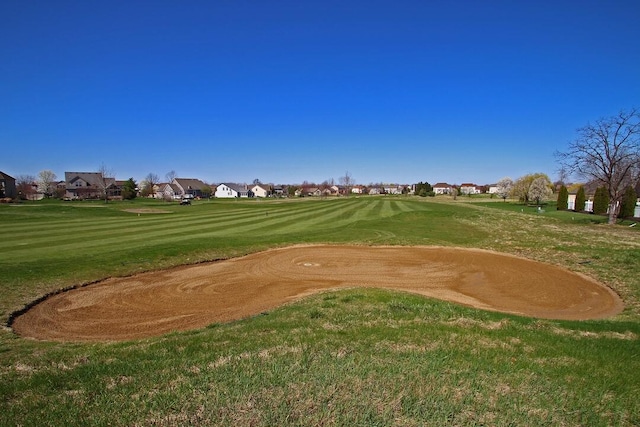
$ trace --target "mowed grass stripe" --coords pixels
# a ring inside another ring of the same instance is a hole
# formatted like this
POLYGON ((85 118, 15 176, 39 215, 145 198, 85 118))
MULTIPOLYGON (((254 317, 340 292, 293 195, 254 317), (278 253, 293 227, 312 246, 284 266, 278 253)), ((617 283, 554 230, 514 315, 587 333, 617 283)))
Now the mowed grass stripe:
POLYGON ((30 256, 38 256, 44 254, 58 258, 90 252, 92 248, 97 248, 105 246, 116 246, 126 244, 128 250, 137 247, 147 246, 156 244, 173 243, 210 237, 219 237, 245 234, 249 231, 256 233, 266 234, 270 231, 270 227, 278 223, 289 224, 294 223, 308 225, 313 221, 306 220, 320 217, 341 207, 337 205, 325 204, 321 207, 309 205, 303 209, 287 211, 287 215, 279 215, 276 220, 272 214, 271 220, 254 214, 230 218, 220 221, 211 222, 211 217, 206 215, 190 216, 185 216, 178 222, 167 220, 163 220, 163 228, 155 221, 151 227, 144 227, 140 223, 134 231, 127 227, 123 227, 118 217, 106 222, 109 226, 95 231, 84 230, 80 235, 68 235, 66 239, 53 241, 43 238, 39 248, 32 245, 19 245, 3 255, 5 260, 14 259, 18 260, 30 256))
MULTIPOLYGON (((99 226, 91 223, 87 224, 87 219, 77 219, 71 222, 67 222, 65 228, 55 228, 47 232, 29 233, 17 230, 21 235, 20 244, 16 247, 15 243, 7 242, 0 246, 0 252, 7 251, 13 252, 27 246, 32 249, 53 246, 62 247, 66 244, 77 244, 79 233, 83 239, 91 239, 100 244, 107 244, 106 239, 124 239, 124 241, 132 241, 140 239, 157 238, 159 234, 169 237, 173 234, 179 234, 187 232, 200 234, 206 231, 211 231, 211 227, 224 227, 242 224, 243 220, 247 223, 254 222, 259 215, 256 209, 249 209, 235 209, 224 211, 215 211, 208 209, 195 215, 191 211, 179 214, 142 216, 123 221, 121 217, 101 218, 99 226)), ((313 206, 306 206, 302 209, 297 211, 292 209, 284 210, 289 215, 296 215, 296 212, 310 212, 317 209, 313 206)), ((29 227, 26 223, 24 228, 29 227)))

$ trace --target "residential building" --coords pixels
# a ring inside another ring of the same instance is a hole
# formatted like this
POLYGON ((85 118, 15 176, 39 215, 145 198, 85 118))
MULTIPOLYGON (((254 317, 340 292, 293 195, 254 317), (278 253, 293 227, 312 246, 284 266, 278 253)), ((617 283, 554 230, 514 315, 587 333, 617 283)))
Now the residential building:
POLYGON ((270 194, 270 190, 268 186, 261 184, 254 184, 250 189, 254 196, 255 197, 265 198, 269 196, 270 194))
POLYGON ((202 181, 198 179, 188 178, 174 178, 171 184, 173 184, 177 186, 180 197, 198 198, 207 197, 211 196, 206 191, 211 189, 207 184, 202 181))
POLYGON ((220 198, 244 198, 249 197, 250 189, 244 184, 222 183, 217 186, 213 197, 220 198))
POLYGON ((16 180, 11 176, 7 174, 0 171, 0 198, 15 198, 17 194, 16 187, 16 180))
POLYGON ((445 183, 436 183, 436 184, 432 186, 433 190, 436 195, 449 194, 451 194, 453 190, 453 186, 449 184, 445 183))
POLYGON ((99 172, 65 172, 65 198, 74 199, 98 199, 106 196, 109 197, 119 196, 118 187, 115 178, 105 177, 99 172))

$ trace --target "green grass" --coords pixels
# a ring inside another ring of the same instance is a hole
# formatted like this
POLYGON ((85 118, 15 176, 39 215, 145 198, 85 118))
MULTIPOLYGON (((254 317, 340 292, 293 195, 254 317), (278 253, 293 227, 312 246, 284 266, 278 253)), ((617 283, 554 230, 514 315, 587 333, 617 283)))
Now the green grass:
POLYGON ((26 203, 20 206, 0 205, 0 221, 6 231, 0 243, 0 316, 5 323, 12 312, 49 291, 101 278, 241 255, 258 250, 300 243, 337 243, 411 245, 443 245, 491 249, 564 266, 602 281, 624 297, 626 311, 609 320, 580 322, 546 321, 482 311, 404 293, 364 289, 322 293, 249 319, 161 337, 121 343, 86 344, 41 342, 19 338, 6 328, 0 332, 0 425, 405 425, 617 425, 640 425, 640 344, 640 235, 635 228, 602 225, 563 211, 528 212, 517 204, 449 198, 362 197, 335 200, 199 201, 190 206, 143 200, 130 203, 74 202, 26 203), (163 209, 163 214, 135 214, 123 209, 163 209))

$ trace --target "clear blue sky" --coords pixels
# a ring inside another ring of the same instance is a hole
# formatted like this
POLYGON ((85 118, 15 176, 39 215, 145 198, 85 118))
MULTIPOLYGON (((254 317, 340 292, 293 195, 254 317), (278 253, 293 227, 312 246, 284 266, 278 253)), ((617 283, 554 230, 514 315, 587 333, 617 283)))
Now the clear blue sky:
POLYGON ((151 171, 163 179, 168 171, 214 183, 263 181, 277 183, 336 180, 348 170, 357 183, 384 182, 412 183, 417 181, 489 184, 507 175, 515 179, 527 173, 544 172, 555 180, 557 167, 553 153, 575 138, 575 128, 640 104, 640 1, 625 1, 450 1, 218 0, 78 1, 3 0, 0 4, 0 170, 15 176, 51 169, 63 180, 65 171, 95 171, 104 163, 118 178, 142 180, 151 171))

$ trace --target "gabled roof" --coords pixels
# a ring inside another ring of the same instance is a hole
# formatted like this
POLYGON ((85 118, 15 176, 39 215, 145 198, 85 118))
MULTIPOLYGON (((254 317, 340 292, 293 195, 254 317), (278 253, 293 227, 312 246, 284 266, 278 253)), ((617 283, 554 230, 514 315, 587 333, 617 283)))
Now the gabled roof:
POLYGON ((15 178, 14 178, 7 174, 0 171, 0 179, 6 180, 10 180, 15 181, 15 178))
POLYGON ((207 185, 199 179, 187 178, 174 178, 174 181, 181 187, 185 190, 193 189, 194 190, 201 190, 207 185))
POLYGON ((448 188, 452 187, 452 185, 445 183, 438 183, 432 186, 434 187, 431 188, 448 188))
POLYGON ((98 172, 65 172, 65 182, 69 185, 75 182, 80 179, 88 183, 92 187, 100 188, 106 186, 113 185, 115 182, 115 178, 105 178, 103 182, 103 177, 102 173, 98 172))
POLYGON ((248 191, 248 187, 244 184, 226 183, 221 183, 221 184, 217 186, 224 185, 233 190, 239 193, 242 193, 248 191))

